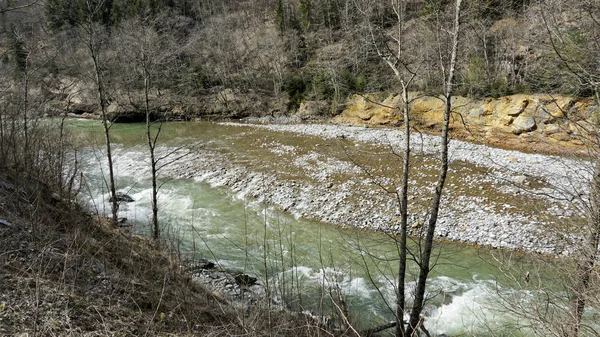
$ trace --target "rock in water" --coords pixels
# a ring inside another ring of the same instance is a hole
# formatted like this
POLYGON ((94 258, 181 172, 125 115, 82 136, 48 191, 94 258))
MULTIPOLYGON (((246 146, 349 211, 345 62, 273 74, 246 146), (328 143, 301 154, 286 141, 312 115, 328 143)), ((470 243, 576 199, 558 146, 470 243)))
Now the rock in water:
POLYGON ((247 286, 251 286, 257 283, 257 278, 244 274, 239 274, 234 276, 235 281, 238 285, 247 286))
POLYGON ((205 259, 199 259, 198 261, 194 262, 190 268, 190 269, 195 270, 199 270, 214 269, 215 267, 215 263, 207 260, 205 259))
MULTIPOLYGON (((116 196, 117 201, 122 202, 133 202, 135 201, 132 197, 125 193, 121 192, 118 192, 117 191, 116 196)), ((112 197, 108 200, 111 202, 113 202, 113 198, 112 197)))

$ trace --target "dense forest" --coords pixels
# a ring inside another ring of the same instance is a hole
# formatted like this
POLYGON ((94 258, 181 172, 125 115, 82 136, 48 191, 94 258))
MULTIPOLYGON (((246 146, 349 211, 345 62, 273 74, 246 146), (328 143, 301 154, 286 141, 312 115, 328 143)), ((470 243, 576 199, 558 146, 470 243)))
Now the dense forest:
MULTIPOLYGON (((66 108, 75 112, 91 112, 98 109, 92 83, 101 83, 112 112, 139 109, 144 81, 148 82, 153 108, 158 112, 167 110, 178 116, 221 115, 228 117, 242 117, 254 114, 282 115, 293 113, 304 101, 320 101, 318 112, 325 115, 336 114, 350 93, 398 91, 398 77, 386 63, 391 56, 404 72, 418 72, 411 90, 436 94, 441 93, 444 69, 438 65, 446 57, 449 38, 444 34, 451 20, 451 1, 420 0, 396 2, 365 0, 249 0, 241 1, 141 0, 133 1, 111 0, 78 1, 48 0, 44 1, 1 1, 0 57, 3 77, 17 82, 27 80, 31 96, 46 113, 58 113, 66 108)), ((460 15, 463 21, 455 87, 455 94, 472 97, 496 97, 518 93, 558 93, 579 96, 593 96, 597 90, 600 44, 599 5, 594 1, 477 0, 468 2, 460 15)), ((21 90, 23 86, 17 85, 6 90, 21 90)))

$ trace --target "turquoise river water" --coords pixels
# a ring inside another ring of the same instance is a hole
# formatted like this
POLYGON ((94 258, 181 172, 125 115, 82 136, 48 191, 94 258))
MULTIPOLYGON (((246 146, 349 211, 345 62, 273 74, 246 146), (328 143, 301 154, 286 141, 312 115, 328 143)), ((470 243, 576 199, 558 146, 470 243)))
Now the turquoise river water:
MULTIPOLYGON (((218 261, 223 267, 241 270, 263 279, 267 274, 275 291, 273 296, 293 309, 310 310, 316 314, 335 315, 329 304, 329 294, 341 292, 348 306, 351 318, 361 328, 367 328, 393 319, 394 279, 396 248, 392 240, 384 234, 342 228, 328 224, 299 219, 247 199, 237 198, 222 188, 214 188, 201 181, 189 179, 162 179, 159 202, 161 223, 169 225, 163 228, 163 234, 176 241, 184 254, 218 261)), ((540 284, 560 294, 560 282, 553 280, 552 263, 542 263, 525 254, 483 249, 460 244, 440 243, 436 252, 437 262, 428 285, 429 300, 424 314, 426 325, 431 332, 439 335, 514 336, 529 335, 536 322, 527 319, 525 311, 535 313, 540 284), (524 282, 525 272, 531 272, 531 282, 524 282)), ((121 205, 120 216, 136 221, 139 231, 145 231, 150 217, 151 195, 147 149, 145 145, 144 125, 113 125, 111 132, 113 136, 118 190, 131 195, 136 202, 121 205)), ((102 141, 102 128, 98 121, 71 120, 68 124, 78 135, 83 144, 79 157, 86 184, 81 194, 91 207, 101 213, 109 213, 108 194, 102 177, 106 170, 102 141)), ((165 124, 161 141, 168 146, 187 144, 207 144, 218 140, 220 151, 241 151, 232 134, 240 130, 209 123, 165 124)), ((276 134, 272 137, 295 137, 291 134, 276 134)), ((416 266, 412 265, 409 270, 416 272, 416 266)))

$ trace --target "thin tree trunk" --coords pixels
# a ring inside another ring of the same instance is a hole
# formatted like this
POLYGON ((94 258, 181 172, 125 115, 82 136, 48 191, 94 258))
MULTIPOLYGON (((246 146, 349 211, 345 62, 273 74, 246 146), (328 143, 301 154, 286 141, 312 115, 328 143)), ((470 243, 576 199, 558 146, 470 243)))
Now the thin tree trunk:
POLYGON ((107 113, 107 104, 105 94, 105 90, 99 62, 99 57, 97 48, 94 39, 94 28, 90 17, 89 19, 88 26, 88 46, 94 65, 96 88, 98 92, 101 111, 102 122, 104 130, 106 148, 109 173, 109 185, 111 205, 111 211, 112 215, 111 222, 113 226, 116 226, 118 221, 118 210, 119 206, 116 194, 116 191, 114 175, 114 168, 112 154, 110 134, 110 128, 107 113))
POLYGON ((460 10, 462 0, 456 0, 452 48, 449 68, 444 97, 445 99, 444 121, 442 129, 441 142, 441 153, 439 174, 434 196, 431 207, 426 236, 425 245, 422 258, 420 262, 420 272, 415 291, 415 295, 414 302, 405 336, 412 336, 414 332, 418 329, 424 304, 426 284, 430 270, 430 260, 433 247, 433 240, 438 217, 441 200, 448 169, 448 157, 449 125, 452 106, 451 102, 453 90, 454 73, 458 49, 458 40, 460 28, 460 10))
POLYGON ((4 147, 5 138, 4 135, 4 126, 3 113, 4 112, 0 111, 0 160, 2 163, 6 162, 6 159, 4 147))
POLYGON ((582 258, 577 260, 576 273, 576 278, 574 288, 574 297, 571 304, 571 313, 574 320, 570 336, 575 337, 580 334, 582 317, 585 309, 589 284, 598 255, 598 245, 600 241, 600 165, 595 163, 594 174, 591 181, 590 192, 590 206, 588 220, 589 231, 582 258))
POLYGON ((15 165, 19 162, 18 155, 18 151, 14 151, 17 149, 18 143, 19 142, 18 137, 18 128, 16 124, 17 122, 17 118, 19 118, 15 115, 10 117, 11 122, 10 135, 8 139, 9 139, 9 144, 8 151, 12 153, 13 163, 11 164, 15 165), (11 146, 15 150, 11 151, 10 150, 11 146))
POLYGON ((403 90, 402 94, 403 104, 404 131, 405 135, 404 144, 404 155, 402 167, 403 169, 401 181, 401 188, 399 196, 400 212, 401 216, 400 223, 401 227, 400 238, 397 244, 399 252, 398 287, 398 291, 396 301, 396 337, 404 336, 405 291, 405 284, 407 260, 407 237, 408 215, 408 186, 410 163, 410 130, 409 107, 408 92, 407 87, 402 80, 403 86, 403 90))
POLYGON ((29 155, 29 144, 28 125, 28 121, 29 99, 29 74, 28 63, 27 56, 26 61, 24 72, 24 86, 23 109, 23 120, 24 142, 23 156, 24 161, 23 164, 25 169, 28 169, 29 155))
MULTIPOLYGON (((405 4, 401 1, 392 2, 393 10, 398 21, 397 36, 395 40, 397 44, 397 49, 395 54, 385 55, 377 48, 378 54, 386 63, 394 73, 395 77, 399 80, 402 86, 402 109, 404 132, 405 136, 404 143, 404 150, 402 154, 402 174, 400 184, 400 190, 396 192, 396 195, 400 210, 400 237, 396 239, 399 261, 397 280, 397 287, 395 317, 395 322, 366 331, 372 333, 380 329, 386 329, 395 326, 395 335, 398 337, 405 337, 405 324, 404 317, 406 310, 406 293, 405 284, 406 280, 407 258, 408 196, 408 189, 411 147, 410 142, 410 101, 408 95, 408 91, 417 75, 417 71, 410 70, 408 66, 403 63, 404 41, 405 4), (411 74, 408 80, 398 66, 399 64, 404 66, 404 70, 411 74)), ((377 47, 376 39, 371 31, 373 41, 377 47)))
POLYGON ((110 128, 109 128, 105 110, 105 108, 102 108, 103 122, 107 154, 107 159, 109 171, 109 185, 111 200, 111 210, 112 216, 111 221, 113 226, 116 226, 118 221, 118 210, 119 206, 116 194, 116 189, 115 184, 113 162, 111 146, 110 133, 110 128))
POLYGON ((153 237, 154 240, 158 240, 160 236, 160 231, 158 217, 158 211, 157 196, 158 192, 157 179, 157 165, 155 156, 156 140, 152 137, 151 130, 151 120, 149 104, 149 75, 146 62, 143 59, 144 81, 145 109, 146 115, 146 131, 147 141, 149 149, 151 162, 152 195, 152 215, 153 237))

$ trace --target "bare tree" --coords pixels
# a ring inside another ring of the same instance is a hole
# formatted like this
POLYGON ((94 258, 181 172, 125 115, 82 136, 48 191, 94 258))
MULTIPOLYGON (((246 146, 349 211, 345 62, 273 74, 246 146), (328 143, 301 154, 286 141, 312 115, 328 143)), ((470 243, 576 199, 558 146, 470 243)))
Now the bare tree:
MULTIPOLYGON (((402 158, 402 173, 399 184, 393 192, 396 196, 400 213, 399 239, 395 237, 399 258, 396 289, 395 322, 365 331, 367 335, 395 326, 395 336, 413 336, 419 328, 428 334, 423 325, 421 314, 425 301, 425 293, 427 280, 432 267, 431 262, 434 235, 448 168, 449 125, 452 111, 452 100, 459 39, 461 0, 456 0, 454 7, 453 29, 447 31, 451 37, 450 49, 446 50, 440 36, 443 32, 438 33, 439 68, 445 84, 442 98, 445 104, 444 121, 442 128, 439 170, 434 196, 429 208, 429 216, 424 244, 417 253, 410 252, 407 246, 408 204, 411 146, 410 139, 411 132, 410 115, 410 106, 413 99, 408 94, 419 74, 419 69, 425 60, 412 58, 414 41, 407 39, 407 1, 393 0, 391 8, 395 16, 395 30, 377 29, 369 27, 372 42, 378 55, 388 66, 400 84, 404 140, 402 153, 397 155, 402 158), (407 308, 406 287, 407 265, 409 253, 420 268, 412 308, 407 308), (409 312, 409 321, 405 322, 404 316, 409 312)), ((363 16, 371 16, 367 9, 375 7, 370 2, 358 7, 363 16)), ((438 23, 437 30, 442 31, 442 26, 438 23)))
POLYGON ((127 47, 121 54, 122 73, 127 77, 123 85, 134 89, 129 91, 129 103, 133 105, 133 109, 143 111, 146 125, 145 132, 150 158, 150 167, 152 190, 151 202, 152 206, 152 234, 155 241, 160 238, 158 195, 161 185, 159 181, 159 173, 162 168, 188 155, 191 151, 181 146, 163 151, 159 151, 158 147, 166 116, 158 112, 155 100, 159 99, 161 86, 160 77, 171 71, 181 71, 172 66, 175 58, 181 50, 177 45, 168 31, 159 32, 154 28, 165 18, 159 15, 157 18, 145 17, 136 18, 122 24, 119 28, 118 44, 127 47), (137 93, 141 90, 141 96, 137 93))
MULTIPOLYGON (((37 63, 32 60, 35 56, 42 58, 40 42, 33 38, 28 38, 20 31, 19 32, 16 28, 12 31, 16 70, 16 81, 19 85, 21 89, 20 110, 21 119, 22 123, 21 128, 23 135, 23 146, 21 163, 25 168, 29 167, 34 155, 30 149, 32 145, 31 124, 36 122, 39 115, 39 110, 35 112, 36 108, 40 108, 43 102, 35 102, 35 97, 32 97, 31 91, 35 89, 32 84, 43 70, 49 59, 45 58, 37 63)), ((14 156, 18 155, 13 153, 14 156)))
POLYGON ((82 37, 93 64, 94 80, 97 93, 98 103, 100 107, 101 117, 104 132, 109 175, 108 187, 110 192, 111 212, 112 215, 111 220, 113 225, 116 226, 118 221, 118 214, 119 202, 116 191, 110 131, 112 123, 109 119, 108 112, 109 100, 107 96, 108 92, 106 85, 106 66, 108 61, 104 59, 104 49, 107 48, 108 36, 106 32, 106 28, 97 23, 106 5, 105 0, 93 1, 95 0, 86 0, 84 9, 85 17, 80 26, 83 33, 82 37))
MULTIPOLYGON (((410 136, 411 132, 410 117, 410 106, 409 91, 418 73, 418 69, 423 62, 417 62, 416 66, 409 61, 406 44, 411 43, 406 38, 406 1, 400 0, 393 0, 391 5, 397 21, 396 31, 392 35, 384 32, 377 32, 370 26, 370 34, 378 55, 389 67, 395 77, 400 83, 402 92, 401 99, 404 136, 402 159, 402 173, 399 188, 395 193, 399 204, 400 216, 400 237, 396 241, 399 257, 399 263, 397 277, 397 287, 395 315, 396 319, 396 336, 406 336, 404 328, 405 326, 404 317, 406 310, 406 291, 405 287, 406 279, 407 256, 408 198, 408 189, 411 151, 410 136)), ((367 15, 366 9, 361 9, 364 15, 367 15)))
MULTIPOLYGON (((157 145, 162 129, 162 118, 155 127, 154 118, 161 118, 154 115, 151 105, 151 91, 154 87, 154 81, 160 72, 166 65, 170 56, 174 55, 172 46, 165 43, 166 39, 158 34, 153 27, 154 22, 149 18, 137 18, 123 24, 120 28, 119 44, 127 47, 122 54, 122 64, 126 66, 125 72, 131 72, 132 78, 124 85, 132 85, 135 91, 141 81, 142 85, 141 109, 144 113, 146 126, 145 130, 147 146, 149 151, 152 189, 152 229, 154 239, 158 240, 160 236, 160 230, 158 216, 158 193, 159 189, 158 180, 158 174, 160 158, 157 154, 157 145)), ((137 100, 130 96, 130 100, 137 100)))
MULTIPOLYGON (((546 1, 540 8, 540 14, 549 39, 550 49, 558 59, 558 63, 562 68, 567 70, 566 75, 572 77, 579 86, 577 93, 588 91, 597 101, 596 107, 600 109, 600 70, 597 60, 600 55, 600 4, 596 1, 586 1, 576 2, 571 10, 581 15, 580 26, 587 29, 580 31, 574 31, 561 19, 551 15, 547 9, 554 6, 553 1, 546 1)), ((589 154, 591 158, 590 165, 591 177, 589 183, 589 191, 585 196, 580 195, 574 196, 578 203, 581 212, 587 219, 587 225, 583 232, 584 240, 574 256, 576 264, 572 288, 572 296, 570 308, 571 319, 566 323, 570 326, 566 335, 574 337, 582 334, 582 320, 591 292, 592 278, 600 253, 598 246, 600 242, 600 171, 599 152, 600 140, 599 125, 578 121, 572 121, 587 144, 589 154)))
POLYGON ((445 80, 445 90, 443 98, 445 102, 444 117, 441 138, 441 148, 439 174, 432 203, 430 207, 430 212, 424 250, 421 260, 419 263, 420 271, 419 277, 415 292, 415 298, 413 307, 410 317, 406 335, 411 336, 414 330, 418 328, 422 309, 425 297, 425 291, 427 279, 430 271, 430 261, 433 245, 433 240, 441 202, 442 194, 446 179, 449 161, 448 158, 449 126, 452 109, 452 103, 455 69, 457 60, 460 28, 460 17, 462 0, 455 0, 454 13, 453 28, 451 32, 451 37, 452 41, 448 63, 444 62, 443 54, 447 51, 440 47, 440 67, 445 80))

